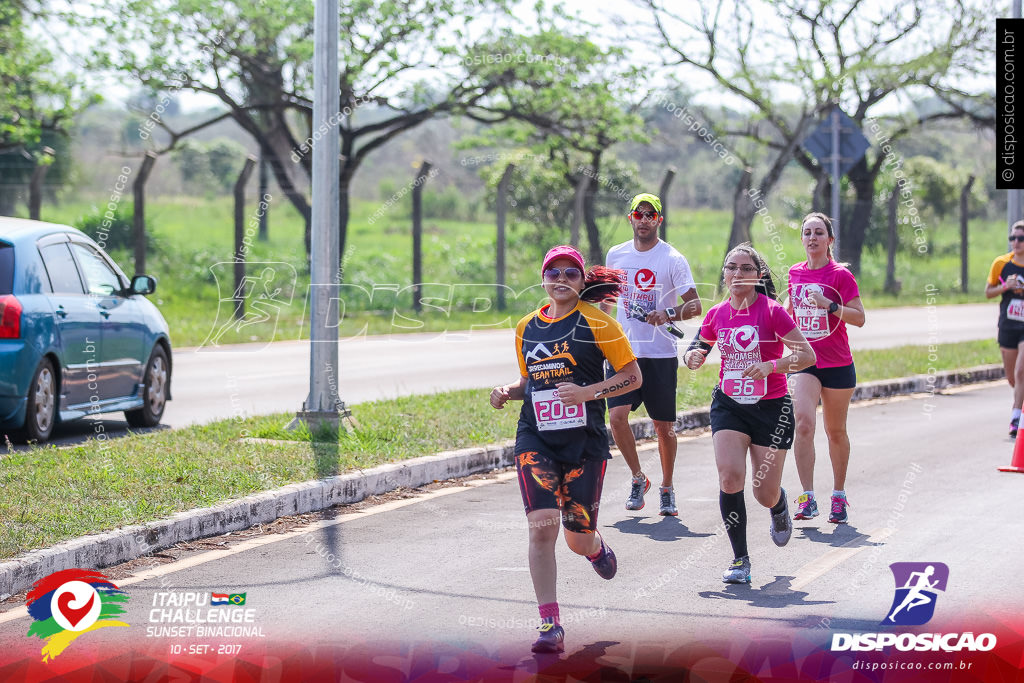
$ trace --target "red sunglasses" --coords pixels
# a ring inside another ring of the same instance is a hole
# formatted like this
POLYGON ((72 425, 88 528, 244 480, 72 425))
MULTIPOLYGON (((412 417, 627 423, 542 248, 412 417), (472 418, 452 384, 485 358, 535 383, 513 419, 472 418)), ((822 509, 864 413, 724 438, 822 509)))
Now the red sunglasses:
POLYGON ((637 210, 633 210, 630 215, 633 219, 637 220, 641 220, 644 218, 652 219, 656 219, 660 216, 658 211, 649 211, 645 212, 637 210))

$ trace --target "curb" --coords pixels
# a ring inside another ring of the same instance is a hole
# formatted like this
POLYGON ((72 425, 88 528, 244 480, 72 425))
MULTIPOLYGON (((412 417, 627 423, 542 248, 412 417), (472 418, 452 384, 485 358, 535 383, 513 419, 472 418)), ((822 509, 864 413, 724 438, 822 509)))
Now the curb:
MULTIPOLYGON (((402 487, 415 488, 435 481, 462 477, 512 466, 514 442, 510 440, 500 444, 450 451, 318 480, 309 481, 224 502, 211 507, 182 512, 165 519, 65 541, 46 549, 34 550, 17 559, 0 563, 0 601, 26 589, 37 580, 57 571, 72 568, 101 568, 128 561, 175 544, 269 523, 280 517, 308 513, 338 505, 352 503, 402 487)), ((914 393, 931 393, 944 388, 1001 379, 1005 376, 1001 365, 990 365, 861 384, 854 391, 853 402, 914 393)), ((710 426, 708 407, 677 413, 676 431, 710 426)), ((633 433, 639 439, 656 437, 650 418, 630 420, 633 433)))

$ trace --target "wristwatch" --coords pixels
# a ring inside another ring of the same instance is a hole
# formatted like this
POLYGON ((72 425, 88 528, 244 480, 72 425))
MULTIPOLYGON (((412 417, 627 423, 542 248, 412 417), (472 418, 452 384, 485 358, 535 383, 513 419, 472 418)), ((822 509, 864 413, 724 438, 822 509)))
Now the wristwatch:
POLYGON ((667 307, 665 310, 667 317, 671 320, 675 319, 676 315, 676 309, 671 307, 667 307))
POLYGON ((835 314, 839 308, 839 304, 836 302, 832 302, 829 306, 827 311, 831 314, 835 314))

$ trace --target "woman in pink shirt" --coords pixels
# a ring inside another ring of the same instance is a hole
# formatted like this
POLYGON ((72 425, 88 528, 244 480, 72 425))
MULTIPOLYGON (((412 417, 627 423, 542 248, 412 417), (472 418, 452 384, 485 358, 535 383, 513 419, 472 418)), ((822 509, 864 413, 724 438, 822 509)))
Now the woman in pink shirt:
POLYGON ((777 546, 786 545, 792 533, 792 523, 781 482, 786 451, 792 446, 794 427, 791 401, 787 392, 786 373, 796 371, 815 363, 814 351, 783 307, 777 303, 771 275, 761 256, 746 243, 729 251, 724 266, 724 279, 730 298, 712 308, 704 319, 698 335, 682 359, 694 371, 702 365, 713 344, 718 343, 721 355, 720 382, 714 391, 710 413, 714 447, 720 482, 720 508, 735 558, 723 575, 725 583, 750 583, 750 562, 747 548, 744 491, 746 456, 750 453, 754 498, 771 512, 770 536, 777 546), (786 345, 793 353, 783 358, 786 345))
POLYGON ((794 451, 798 473, 805 492, 797 499, 798 507, 793 519, 802 520, 818 516, 818 510, 813 491, 813 474, 815 459, 814 438, 817 406, 820 398, 833 471, 834 482, 829 523, 847 523, 847 501, 844 489, 851 445, 847 434, 847 414, 856 382, 856 373, 846 330, 846 324, 864 326, 865 313, 855 278, 848 269, 833 260, 831 251, 834 235, 830 218, 817 212, 805 216, 802 227, 802 241, 807 257, 807 261, 794 265, 789 272, 788 295, 785 306, 816 353, 817 363, 791 376, 796 423, 794 451))

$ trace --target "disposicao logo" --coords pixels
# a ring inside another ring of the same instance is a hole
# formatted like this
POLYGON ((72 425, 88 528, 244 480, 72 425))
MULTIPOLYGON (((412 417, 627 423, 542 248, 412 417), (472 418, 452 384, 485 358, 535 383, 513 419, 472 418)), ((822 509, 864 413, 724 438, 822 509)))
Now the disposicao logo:
POLYGON ((890 568, 894 576, 896 588, 894 598, 887 617, 881 623, 885 625, 895 624, 908 626, 925 624, 932 618, 936 604, 937 591, 945 592, 949 576, 948 566, 939 562, 901 562, 891 564, 890 568))
POLYGON ((54 659, 81 635, 105 627, 113 626, 128 627, 127 623, 112 618, 125 612, 125 603, 130 597, 98 571, 79 569, 67 569, 52 574, 35 582, 26 599, 27 612, 34 620, 26 636, 37 636, 45 641, 42 652, 44 662, 54 659))
MULTIPOLYGON (((881 625, 919 626, 928 622, 933 617, 939 591, 945 592, 949 577, 949 567, 942 562, 900 562, 889 565, 895 579, 895 592, 892 603, 881 625)), ((996 635, 989 633, 983 633, 976 636, 971 632, 959 633, 888 633, 833 633, 831 645, 831 651, 881 651, 885 648, 893 646, 900 651, 990 651, 996 646, 996 635)))

